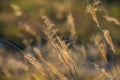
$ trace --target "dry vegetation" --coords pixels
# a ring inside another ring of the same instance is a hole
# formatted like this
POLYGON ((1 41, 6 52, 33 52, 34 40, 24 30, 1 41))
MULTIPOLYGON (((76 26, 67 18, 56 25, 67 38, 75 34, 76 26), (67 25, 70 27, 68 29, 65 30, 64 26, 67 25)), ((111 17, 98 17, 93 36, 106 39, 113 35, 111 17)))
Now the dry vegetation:
MULTIPOLYGON (((51 17, 44 12, 45 11, 40 11, 40 16, 36 17, 36 16, 30 14, 28 18, 26 14, 26 13, 19 8, 18 5, 12 3, 10 6, 14 11, 15 15, 20 18, 24 18, 28 20, 19 21, 19 28, 18 28, 20 32, 18 36, 22 37, 23 43, 26 46, 24 50, 22 50, 13 44, 3 39, 0 42, 2 42, 0 45, 0 80, 120 80, 120 55, 118 51, 116 51, 116 48, 111 36, 111 33, 107 27, 103 27, 102 22, 99 18, 97 14, 102 12, 106 12, 106 11, 103 7, 99 7, 100 3, 101 3, 100 0, 93 0, 93 2, 86 5, 84 6, 86 7, 84 11, 87 16, 89 16, 88 18, 94 22, 93 24, 95 29, 96 29, 96 32, 92 32, 88 34, 90 34, 89 40, 80 44, 77 43, 77 40, 79 40, 79 36, 78 34, 79 32, 78 27, 76 27, 77 24, 75 23, 76 19, 73 12, 72 11, 72 1, 66 4, 67 8, 66 22, 63 27, 64 28, 59 27, 59 25, 55 24, 51 17), (69 32, 70 33, 65 33, 64 29, 68 30, 69 32), (7 46, 1 46, 4 42, 7 46), (33 44, 32 46, 31 42, 35 42, 34 46, 33 44), (17 50, 12 50, 13 48, 17 50), (28 37, 32 37, 32 39, 30 38, 28 37), (8 51, 6 50, 11 49, 8 51), (65 35, 68 34, 67 36, 65 35)), ((112 17, 111 16, 110 18, 108 14, 102 14, 104 15, 99 15, 108 22, 112 22, 117 25, 120 26, 120 22, 116 19, 112 17)), ((56 16, 61 19, 63 15, 62 14, 62 9, 59 9, 57 13, 56 11, 56 16)), ((81 35, 84 36, 84 34, 81 35)))

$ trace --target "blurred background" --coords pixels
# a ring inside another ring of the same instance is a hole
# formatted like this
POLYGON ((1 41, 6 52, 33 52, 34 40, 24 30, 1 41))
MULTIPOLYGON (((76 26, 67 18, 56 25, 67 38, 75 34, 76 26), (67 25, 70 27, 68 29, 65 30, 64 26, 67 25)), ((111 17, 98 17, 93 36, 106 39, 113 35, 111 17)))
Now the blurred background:
POLYGON ((22 56, 17 52, 21 52, 19 50, 15 51, 16 47, 20 49, 21 50, 27 50, 30 48, 26 49, 27 44, 28 45, 36 45, 39 41, 44 45, 47 41, 43 38, 36 37, 36 35, 40 35, 43 37, 45 36, 41 35, 40 28, 39 28, 43 21, 41 20, 42 16, 48 16, 48 17, 56 26, 65 38, 70 39, 68 38, 75 39, 75 44, 76 42, 78 46, 84 43, 88 43, 90 38, 91 38, 92 34, 96 34, 99 31, 91 17, 90 14, 88 14, 86 9, 88 4, 92 4, 95 1, 96 1, 95 7, 100 10, 96 13, 96 14, 100 23, 100 24, 103 28, 107 28, 110 32, 113 42, 115 45, 117 54, 118 53, 120 53, 120 36, 119 38, 120 30, 120 0, 101 0, 100 4, 99 1, 100 0, 0 0, 0 56, 1 54, 0 61, 0 80, 39 80, 44 80, 37 71, 33 68, 31 70, 27 70, 32 66, 27 66, 22 56), (105 15, 112 17, 112 21, 106 20, 108 19, 103 16, 107 16, 105 15), (69 19, 72 14, 72 19, 74 22, 74 24, 70 24, 73 22, 69 22, 69 19), (15 47, 7 47, 11 45, 8 44, 11 44, 15 47), (31 73, 36 71, 36 75, 31 73), (70 25, 74 25, 74 27, 70 27, 70 25), (10 77, 14 74, 15 74, 14 77, 10 77), (11 66, 9 68, 9 65, 13 65, 11 66), (74 35, 74 31, 75 29, 75 33, 74 35), (9 52, 7 51, 10 50, 9 52), (4 65, 5 67, 2 66, 4 65), (30 75, 31 77, 28 76, 30 75), (18 78, 20 75, 19 79, 18 78))
MULTIPOLYGON (((67 16, 69 13, 73 15, 76 30, 76 34, 78 38, 84 41, 86 41, 91 37, 90 32, 92 32, 96 33, 96 26, 92 20, 91 19, 90 15, 86 14, 86 5, 92 2, 92 0, 85 0, 87 1, 81 0, 50 0, 52 1, 46 0, 22 0, 18 1, 14 0, 1 0, 0 5, 0 38, 9 41, 13 41, 13 40, 21 42, 19 43, 24 43, 22 42, 25 38, 29 37, 34 38, 26 33, 25 35, 24 30, 22 33, 21 27, 26 25, 30 26, 34 28, 37 26, 39 26, 39 22, 36 21, 35 18, 39 20, 42 17, 40 16, 47 15, 50 19, 51 21, 57 25, 57 27, 61 29, 60 31, 66 36, 69 36, 70 34, 69 29, 69 25, 67 25, 67 16)), ((120 13, 120 5, 119 7, 120 1, 118 0, 102 0, 98 7, 102 7, 104 8, 102 12, 97 13, 98 18, 99 16, 100 21, 100 25, 106 27, 111 31, 111 35, 114 41, 119 48, 120 44, 120 37, 118 37, 119 32, 120 33, 119 29, 119 25, 117 25, 111 22, 112 23, 107 22, 103 17, 103 15, 108 15, 115 18, 119 21, 120 13)), ((79 39, 78 42, 80 43, 79 39)), ((31 40, 30 38, 29 40, 31 40)))

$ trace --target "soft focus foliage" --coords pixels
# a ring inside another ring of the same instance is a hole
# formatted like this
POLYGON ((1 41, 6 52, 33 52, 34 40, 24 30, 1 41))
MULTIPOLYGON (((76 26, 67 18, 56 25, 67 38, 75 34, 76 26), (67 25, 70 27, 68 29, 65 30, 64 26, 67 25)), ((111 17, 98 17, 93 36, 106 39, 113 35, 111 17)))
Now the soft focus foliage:
POLYGON ((104 80, 119 80, 120 78, 120 39, 119 35, 120 33, 119 29, 120 29, 120 10, 119 0, 1 0, 0 5, 0 80, 104 80))

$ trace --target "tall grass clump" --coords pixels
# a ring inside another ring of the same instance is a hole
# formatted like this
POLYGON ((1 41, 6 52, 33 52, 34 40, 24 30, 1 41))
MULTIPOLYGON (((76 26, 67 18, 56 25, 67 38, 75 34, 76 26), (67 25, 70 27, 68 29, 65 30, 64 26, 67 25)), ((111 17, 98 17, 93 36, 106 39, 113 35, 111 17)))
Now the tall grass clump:
MULTIPOLYGON (((112 17, 109 17, 107 10, 99 5, 101 4, 100 0, 92 0, 92 2, 88 0, 86 2, 84 8, 84 14, 88 16, 86 17, 92 21, 89 22, 93 25, 89 25, 89 30, 87 26, 87 29, 91 32, 90 34, 89 32, 90 36, 87 41, 85 41, 78 37, 85 36, 83 34, 79 36, 79 33, 77 29, 83 27, 81 28, 85 27, 76 22, 78 21, 76 20, 81 21, 76 18, 76 14, 74 13, 74 9, 72 12, 72 7, 71 3, 67 3, 68 6, 69 4, 69 9, 64 13, 64 9, 63 12, 58 10, 58 14, 56 9, 54 16, 51 12, 53 17, 51 17, 48 13, 43 11, 40 16, 34 16, 31 12, 29 15, 20 9, 17 5, 13 4, 10 5, 14 12, 17 17, 20 18, 19 28, 18 28, 22 33, 18 35, 23 37, 23 44, 25 45, 25 49, 23 50, 20 49, 11 43, 3 40, 5 42, 15 48, 21 53, 22 53, 22 57, 24 57, 24 61, 27 61, 26 65, 29 66, 29 70, 35 69, 37 73, 38 72, 39 72, 41 77, 40 76, 40 80, 119 80, 120 78, 120 61, 120 56, 117 51, 116 49, 116 45, 114 44, 114 40, 112 39, 111 32, 106 26, 102 24, 102 19, 104 19, 108 22, 112 22, 117 25, 119 26, 120 22, 116 19, 112 17), (61 31, 62 29, 58 25, 63 24, 62 22, 58 24, 52 19, 56 15, 62 16, 59 20, 62 18, 65 20, 64 24, 63 28, 69 27, 68 32, 61 31), (90 31, 91 30, 90 28, 96 29, 95 30, 95 32, 90 31), (63 13, 65 14, 65 18, 64 18, 62 14, 63 13), (104 14, 99 14, 97 13, 101 13, 104 12, 104 14), (26 17, 27 14, 30 18, 26 17), (76 26, 77 23, 80 27, 76 26), (77 41, 81 41, 82 42, 77 42, 77 41)), ((73 4, 76 2, 70 0, 73 4)), ((34 78, 34 73, 31 73, 34 78)), ((58 4, 57 2, 54 4, 58 4)))

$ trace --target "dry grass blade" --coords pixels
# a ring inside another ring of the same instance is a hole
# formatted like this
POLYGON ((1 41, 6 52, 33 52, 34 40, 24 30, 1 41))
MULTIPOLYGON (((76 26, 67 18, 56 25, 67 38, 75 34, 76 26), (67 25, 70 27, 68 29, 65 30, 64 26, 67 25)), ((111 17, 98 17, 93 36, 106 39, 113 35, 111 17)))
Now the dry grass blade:
POLYGON ((37 35, 34 30, 31 29, 30 25, 26 24, 25 25, 24 23, 22 28, 25 32, 29 33, 34 36, 38 36, 37 35))
POLYGON ((75 65, 70 55, 71 54, 70 51, 69 51, 67 46, 64 41, 61 40, 60 37, 57 36, 56 38, 59 44, 59 45, 56 46, 58 49, 60 53, 61 57, 63 60, 65 65, 71 70, 73 70, 71 71, 76 74, 74 76, 76 80, 78 79, 77 72, 75 65))
POLYGON ((59 72, 56 68, 49 63, 44 60, 43 61, 48 67, 50 71, 51 69, 51 73, 52 72, 56 75, 62 80, 68 80, 64 75, 59 72))
POLYGON ((98 47, 97 45, 98 49, 102 56, 105 61, 107 62, 107 60, 105 52, 103 48, 101 48, 98 44, 98 47))
POLYGON ((120 20, 119 22, 116 18, 108 16, 103 16, 108 22, 112 22, 119 26, 120 26, 120 20))
POLYGON ((94 3, 91 5, 95 5, 93 6, 100 4, 100 0, 94 0, 94 3))
POLYGON ((24 56, 30 63, 36 67, 45 78, 49 80, 48 75, 47 75, 45 70, 41 63, 38 62, 36 58, 29 53, 25 54, 24 55, 24 56))
POLYGON ((71 34, 71 38, 74 39, 76 38, 76 30, 75 26, 74 19, 71 12, 70 11, 67 17, 67 21, 70 27, 71 34))
POLYGON ((67 78, 63 75, 53 66, 51 66, 53 65, 47 62, 42 58, 42 54, 40 50, 40 48, 39 50, 36 46, 34 49, 34 51, 39 57, 44 64, 48 66, 49 70, 59 77, 61 80, 67 80, 67 78))
POLYGON ((98 47, 97 48, 101 55, 103 59, 107 62, 106 56, 106 52, 104 48, 105 48, 104 44, 106 43, 102 42, 103 38, 102 35, 98 34, 100 35, 94 35, 91 37, 91 41, 95 43, 94 44, 98 47))
POLYGON ((20 9, 18 5, 14 4, 9 5, 11 6, 14 11, 16 16, 21 16, 23 13, 20 9))
POLYGON ((87 6, 87 10, 91 15, 93 20, 97 25, 99 29, 100 27, 100 25, 95 12, 93 6, 89 5, 87 6))
POLYGON ((36 46, 35 48, 34 46, 33 51, 40 57, 38 58, 42 58, 42 54, 40 50, 40 48, 39 50, 36 46))
POLYGON ((107 29, 103 30, 103 31, 105 39, 110 46, 112 51, 114 52, 112 53, 116 53, 114 45, 111 38, 109 34, 109 31, 107 29))

